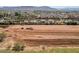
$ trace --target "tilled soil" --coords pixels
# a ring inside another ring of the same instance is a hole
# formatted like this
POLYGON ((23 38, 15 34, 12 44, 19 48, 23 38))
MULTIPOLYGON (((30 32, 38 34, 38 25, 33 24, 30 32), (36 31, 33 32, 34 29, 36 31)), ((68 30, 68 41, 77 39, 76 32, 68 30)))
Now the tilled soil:
POLYGON ((62 45, 67 46, 65 45, 70 46, 74 46, 72 45, 76 46, 77 45, 78 47, 79 43, 79 25, 72 25, 74 26, 68 25, 70 26, 66 25, 12 25, 8 27, 9 28, 4 29, 4 32, 8 33, 7 34, 7 39, 10 40, 20 41, 25 43, 26 45, 31 46, 38 46, 42 45, 51 46, 57 45, 60 46, 62 45))

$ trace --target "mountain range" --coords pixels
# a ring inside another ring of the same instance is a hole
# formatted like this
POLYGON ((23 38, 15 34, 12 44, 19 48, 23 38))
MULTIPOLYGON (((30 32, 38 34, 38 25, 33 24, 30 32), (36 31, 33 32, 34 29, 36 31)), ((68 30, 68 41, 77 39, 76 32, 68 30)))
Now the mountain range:
POLYGON ((15 7, 1 7, 0 10, 31 10, 29 11, 38 10, 47 11, 58 10, 56 8, 52 8, 47 6, 38 7, 34 6, 15 6, 17 7, 13 6, 15 7))
POLYGON ((14 11, 19 10, 24 11, 25 10, 34 11, 35 10, 48 11, 60 11, 58 10, 63 11, 68 11, 66 12, 70 11, 68 12, 72 11, 70 12, 75 11, 79 12, 79 6, 74 6, 70 7, 72 6, 69 7, 65 6, 67 7, 61 6, 63 7, 55 7, 43 6, 38 6, 40 7, 36 6, 11 6, 13 7, 7 6, 6 7, 4 6, 2 7, 0 7, 0 10, 16 10, 14 11))

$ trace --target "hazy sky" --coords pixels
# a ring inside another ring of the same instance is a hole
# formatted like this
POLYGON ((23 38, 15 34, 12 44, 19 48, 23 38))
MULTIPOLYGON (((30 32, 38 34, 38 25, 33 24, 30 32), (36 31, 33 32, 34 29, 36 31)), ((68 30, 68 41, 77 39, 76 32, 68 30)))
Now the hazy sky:
POLYGON ((79 6, 79 0, 0 0, 0 6, 79 6))

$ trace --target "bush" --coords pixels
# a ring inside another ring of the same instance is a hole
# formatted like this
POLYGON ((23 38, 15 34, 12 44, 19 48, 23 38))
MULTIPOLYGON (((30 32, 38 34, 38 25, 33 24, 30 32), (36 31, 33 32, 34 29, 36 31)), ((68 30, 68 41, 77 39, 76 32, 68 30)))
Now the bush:
POLYGON ((77 22, 67 22, 66 25, 77 25, 77 22))
POLYGON ((17 52, 22 51, 23 51, 25 46, 21 44, 17 43, 15 43, 13 49, 11 50, 15 51, 19 51, 17 52))
POLYGON ((20 13, 19 12, 15 12, 15 16, 20 16, 20 13))
POLYGON ((0 42, 3 42, 5 37, 6 37, 5 34, 6 33, 0 33, 0 42))

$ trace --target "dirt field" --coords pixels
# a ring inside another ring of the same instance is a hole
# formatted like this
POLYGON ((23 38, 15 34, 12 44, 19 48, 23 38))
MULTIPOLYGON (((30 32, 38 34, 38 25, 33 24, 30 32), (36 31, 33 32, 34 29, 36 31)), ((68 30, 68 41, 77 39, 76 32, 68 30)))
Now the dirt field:
POLYGON ((49 46, 78 46, 79 44, 79 26, 75 25, 77 26, 72 26, 68 25, 70 26, 64 25, 12 25, 7 28, 2 30, 7 33, 7 38, 5 39, 11 40, 24 42, 26 45, 31 46, 38 46, 42 45, 49 46))

